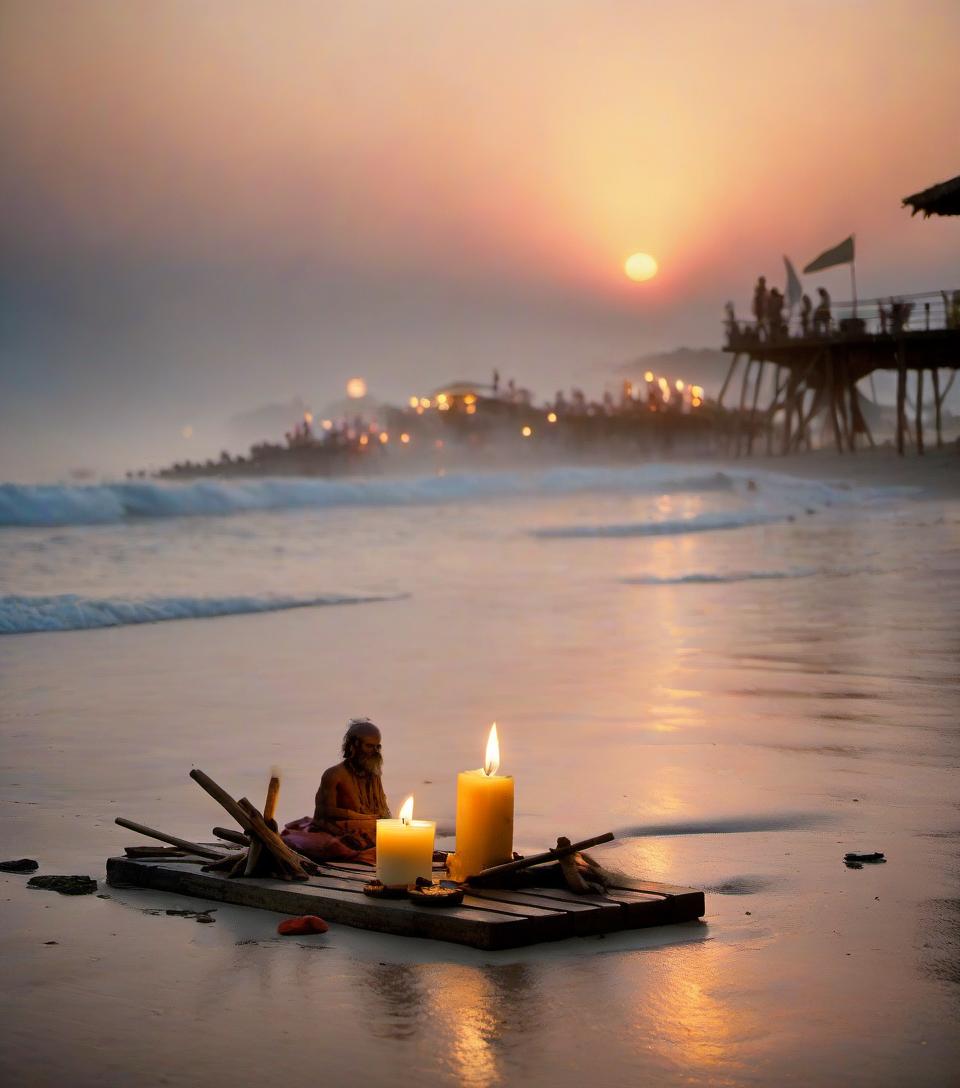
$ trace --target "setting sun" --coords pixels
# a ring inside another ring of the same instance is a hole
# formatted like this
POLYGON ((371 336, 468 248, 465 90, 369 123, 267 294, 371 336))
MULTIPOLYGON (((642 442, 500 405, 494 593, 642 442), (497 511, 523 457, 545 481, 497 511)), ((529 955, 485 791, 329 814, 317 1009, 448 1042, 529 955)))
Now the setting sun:
POLYGON ((654 257, 645 253, 635 253, 626 259, 624 266, 625 273, 632 281, 641 282, 652 278, 658 273, 658 264, 654 257))

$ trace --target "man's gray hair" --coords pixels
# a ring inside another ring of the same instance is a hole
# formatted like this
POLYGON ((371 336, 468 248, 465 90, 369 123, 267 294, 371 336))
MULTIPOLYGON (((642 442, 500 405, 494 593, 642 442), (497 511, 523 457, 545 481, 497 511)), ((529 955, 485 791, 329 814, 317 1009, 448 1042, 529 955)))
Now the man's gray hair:
POLYGON ((375 732, 379 735, 379 728, 367 717, 350 719, 348 726, 343 738, 342 747, 342 754, 345 759, 350 759, 358 747, 356 742, 363 736, 368 736, 375 732))

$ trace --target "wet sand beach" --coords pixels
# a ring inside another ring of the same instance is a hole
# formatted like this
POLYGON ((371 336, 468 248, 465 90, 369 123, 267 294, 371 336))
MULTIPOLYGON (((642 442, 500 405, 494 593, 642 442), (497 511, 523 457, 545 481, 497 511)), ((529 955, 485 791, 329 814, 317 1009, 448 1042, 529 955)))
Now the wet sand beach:
POLYGON ((187 777, 199 765, 236 795, 261 796, 271 764, 282 766, 281 820, 305 814, 349 716, 368 713, 383 728, 386 790, 392 805, 413 791, 419 813, 452 825, 456 771, 478 766, 489 722, 499 721, 504 771, 517 779, 516 849, 540 850, 560 835, 619 834, 595 856, 632 874, 706 889, 704 922, 490 954, 333 926, 321 937, 278 938, 279 916, 217 904, 212 925, 162 913, 200 901, 101 884, 98 896, 69 898, 26 888, 26 876, 0 874, 5 972, 0 1073, 7 1084, 327 1084, 520 1085, 752 1084, 945 1085, 960 1061, 960 811, 956 786, 960 752, 960 506, 956 452, 950 449, 921 460, 877 453, 674 466, 649 486, 617 476, 576 491, 478 497, 467 489, 441 500, 5 530, 1 594, 91 598, 126 603, 145 597, 334 593, 391 597, 365 603, 72 630, 36 630, 0 637, 2 857, 37 857, 41 873, 103 874, 104 859, 137 839, 112 823, 117 814, 196 840, 226 817, 187 777), (887 864, 846 869, 844 852, 883 850, 887 864))

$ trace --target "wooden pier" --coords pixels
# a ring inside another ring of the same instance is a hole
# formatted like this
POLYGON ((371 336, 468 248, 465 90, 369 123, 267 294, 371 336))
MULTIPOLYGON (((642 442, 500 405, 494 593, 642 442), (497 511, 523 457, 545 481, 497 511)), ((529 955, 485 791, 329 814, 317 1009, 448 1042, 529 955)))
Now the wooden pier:
POLYGON ((813 423, 823 419, 840 452, 854 452, 859 443, 876 444, 864 413, 859 383, 878 371, 891 371, 897 375, 896 418, 896 447, 901 455, 911 443, 921 455, 925 450, 924 409, 928 375, 936 445, 943 446, 942 407, 960 366, 960 293, 951 290, 838 305, 826 331, 793 334, 788 327, 773 331, 756 323, 728 322, 725 350, 733 356, 719 399, 720 403, 739 377, 739 400, 735 410, 734 437, 736 455, 753 453, 756 441, 764 438, 765 452, 789 453, 812 445, 813 423), (912 413, 908 413, 908 377, 913 390, 912 413))
MULTIPOLYGON (((169 858, 111 857, 107 862, 107 880, 114 886, 133 885, 293 915, 318 914, 328 922, 403 936, 442 940, 492 951, 579 936, 586 936, 697 920, 705 914, 704 892, 646 881, 629 881, 629 886, 608 888, 603 894, 576 894, 563 887, 482 888, 470 889, 459 907, 424 906, 405 899, 395 900, 373 899, 363 895, 363 885, 373 877, 370 867, 352 863, 327 863, 304 883, 254 877, 231 879, 222 873, 199 871, 196 861, 169 858)), ((437 878, 447 875, 441 866, 435 866, 437 878)))

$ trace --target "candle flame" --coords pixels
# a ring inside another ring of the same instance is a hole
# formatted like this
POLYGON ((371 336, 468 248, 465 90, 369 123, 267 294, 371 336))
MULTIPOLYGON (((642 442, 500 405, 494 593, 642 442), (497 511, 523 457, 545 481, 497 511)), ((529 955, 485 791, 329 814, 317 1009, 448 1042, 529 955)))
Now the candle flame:
POLYGON ((399 815, 400 820, 404 823, 409 823, 413 818, 413 811, 414 799, 412 794, 405 801, 401 807, 399 815))
POLYGON ((486 776, 491 776, 495 775, 499 768, 500 762, 500 753, 498 736, 496 722, 494 722, 491 727, 487 742, 484 768, 486 776))

